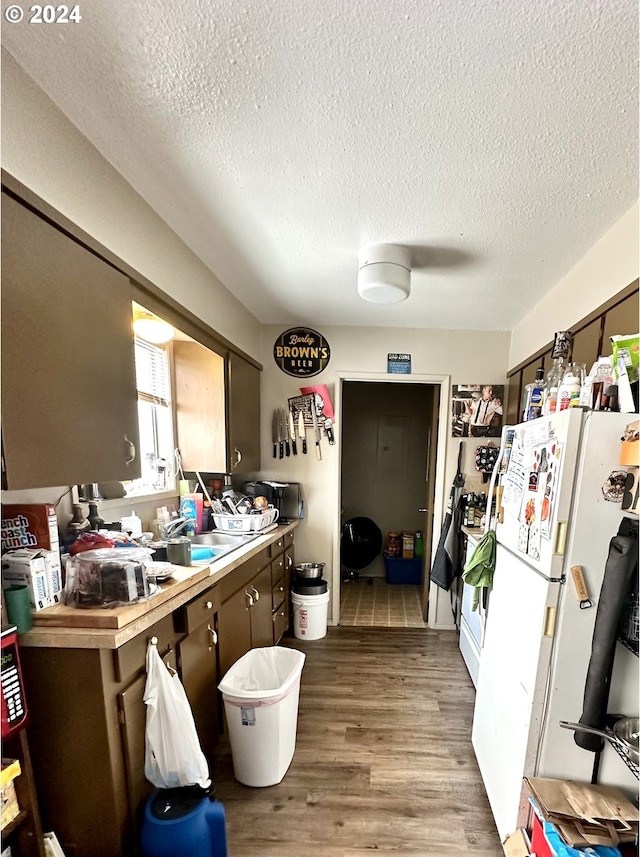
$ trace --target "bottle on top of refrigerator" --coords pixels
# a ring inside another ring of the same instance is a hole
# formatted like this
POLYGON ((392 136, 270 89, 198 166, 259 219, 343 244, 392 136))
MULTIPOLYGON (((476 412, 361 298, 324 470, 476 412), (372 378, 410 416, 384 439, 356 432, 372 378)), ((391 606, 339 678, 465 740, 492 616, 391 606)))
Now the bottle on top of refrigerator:
POLYGON ((525 400, 523 412, 523 421, 528 421, 541 416, 544 391, 544 371, 543 367, 539 367, 536 371, 535 380, 525 386, 525 400))
POLYGON ((560 331, 555 334, 551 355, 553 364, 546 378, 542 411, 544 415, 554 413, 557 408, 559 387, 566 371, 568 358, 571 347, 572 335, 570 331, 560 331))
POLYGON ((558 392, 557 410, 561 411, 570 407, 574 407, 580 405, 580 393, 581 387, 584 381, 584 364, 575 362, 568 364, 559 387, 558 392))

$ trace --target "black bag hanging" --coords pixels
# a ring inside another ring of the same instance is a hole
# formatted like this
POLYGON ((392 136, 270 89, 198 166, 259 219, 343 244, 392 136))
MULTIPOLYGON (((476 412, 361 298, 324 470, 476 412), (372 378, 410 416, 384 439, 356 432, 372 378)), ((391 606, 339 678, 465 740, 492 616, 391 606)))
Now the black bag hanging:
POLYGON ((463 445, 461 441, 458 454, 457 470, 451 489, 447 511, 442 527, 440 537, 431 572, 431 580, 444 590, 449 591, 454 579, 461 576, 463 571, 463 558, 462 509, 461 498, 465 480, 461 470, 463 445))
MULTIPOLYGON (((617 632, 625 604, 625 599, 631 580, 638 571, 638 522, 626 517, 621 523, 617 535, 611 540, 598 605, 592 642, 592 651, 587 673, 584 695, 583 711, 578 723, 599 729, 605 727, 617 632)), ((574 735, 574 741, 581 748, 597 753, 604 748, 604 738, 577 730, 574 735)))

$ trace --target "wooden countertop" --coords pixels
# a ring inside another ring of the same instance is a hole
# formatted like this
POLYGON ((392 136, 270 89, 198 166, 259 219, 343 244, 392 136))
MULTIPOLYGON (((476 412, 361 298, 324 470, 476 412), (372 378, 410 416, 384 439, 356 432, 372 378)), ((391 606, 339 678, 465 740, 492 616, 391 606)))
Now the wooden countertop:
POLYGON ((64 605, 56 605, 34 615, 34 626, 31 631, 20 636, 20 647, 93 648, 118 648, 223 578, 247 560, 295 529, 299 522, 295 521, 260 536, 229 554, 208 564, 186 567, 174 566, 173 578, 159 586, 159 591, 144 602, 112 608, 81 609, 64 605))
POLYGON ((464 525, 461 527, 461 531, 466 535, 473 539, 478 540, 483 536, 485 531, 483 527, 468 527, 464 525))

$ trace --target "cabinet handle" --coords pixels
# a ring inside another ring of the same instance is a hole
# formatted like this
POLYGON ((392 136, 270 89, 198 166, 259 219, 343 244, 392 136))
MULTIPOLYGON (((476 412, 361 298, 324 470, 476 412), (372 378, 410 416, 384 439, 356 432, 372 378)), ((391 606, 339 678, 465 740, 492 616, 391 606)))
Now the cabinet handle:
POLYGON ((278 591, 283 592, 285 591, 285 587, 284 586, 280 586, 278 589, 278 591))
POLYGON ((293 560, 291 556, 287 556, 287 564, 290 569, 293 564, 293 560))
POLYGON ((214 646, 217 645, 218 641, 218 636, 216 630, 209 625, 207 627, 209 632, 211 633, 212 643, 214 646))
POLYGON ((211 601, 207 601, 205 607, 207 610, 211 610, 213 607, 213 605, 211 601))
POLYGON ((132 463, 136 457, 136 448, 132 441, 131 441, 125 433, 124 437, 125 457, 125 462, 127 465, 132 463))
POLYGON ((247 597, 248 603, 247 608, 251 608, 254 604, 254 600, 251 594, 250 593, 245 591, 246 599, 247 597))
POLYGON ((260 598, 260 594, 259 592, 256 588, 252 586, 251 589, 254 594, 255 602, 258 602, 260 598))
POLYGON ((235 464, 233 465, 233 469, 235 469, 238 467, 242 460, 242 454, 239 449, 238 449, 234 447, 234 450, 236 458, 235 464))

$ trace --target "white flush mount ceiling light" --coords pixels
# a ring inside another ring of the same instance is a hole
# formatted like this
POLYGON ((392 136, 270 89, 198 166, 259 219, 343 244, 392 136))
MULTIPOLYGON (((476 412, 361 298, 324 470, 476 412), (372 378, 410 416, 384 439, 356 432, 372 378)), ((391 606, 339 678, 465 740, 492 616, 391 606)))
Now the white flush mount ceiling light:
POLYGON ((410 293, 411 265, 411 253, 409 248, 400 245, 388 244, 374 244, 362 249, 359 254, 358 293, 361 298, 370 302, 383 304, 400 302, 406 299, 410 293))

